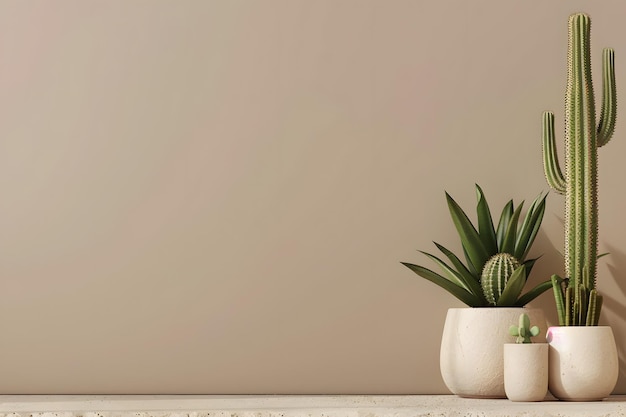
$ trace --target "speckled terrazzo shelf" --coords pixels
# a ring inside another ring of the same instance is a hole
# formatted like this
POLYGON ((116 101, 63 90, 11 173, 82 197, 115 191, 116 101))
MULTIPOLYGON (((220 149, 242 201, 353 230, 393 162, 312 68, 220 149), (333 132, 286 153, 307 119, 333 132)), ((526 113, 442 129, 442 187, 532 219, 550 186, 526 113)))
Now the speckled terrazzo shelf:
POLYGON ((0 395, 0 417, 237 417, 368 417, 469 416, 474 417, 507 416, 541 417, 556 416, 589 417, 626 416, 626 396, 614 396, 601 402, 588 402, 578 403, 551 401, 536 403, 516 403, 505 400, 490 400, 468 399, 445 395, 381 396, 163 396, 58 396, 0 395))

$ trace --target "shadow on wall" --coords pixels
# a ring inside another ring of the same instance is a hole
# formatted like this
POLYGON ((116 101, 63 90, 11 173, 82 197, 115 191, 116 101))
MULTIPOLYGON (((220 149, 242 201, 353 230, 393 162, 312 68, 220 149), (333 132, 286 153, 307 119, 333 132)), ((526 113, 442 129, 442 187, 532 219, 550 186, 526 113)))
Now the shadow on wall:
POLYGON ((602 321, 607 321, 612 328, 616 339, 620 368, 618 380, 615 392, 621 393, 626 392, 626 346, 623 345, 626 338, 626 306, 623 302, 626 297, 626 283, 621 277, 622 273, 626 268, 626 253, 610 245, 607 245, 609 255, 601 260, 606 260, 609 273, 615 287, 620 291, 610 295, 605 290, 602 294, 604 300, 603 305, 602 321))

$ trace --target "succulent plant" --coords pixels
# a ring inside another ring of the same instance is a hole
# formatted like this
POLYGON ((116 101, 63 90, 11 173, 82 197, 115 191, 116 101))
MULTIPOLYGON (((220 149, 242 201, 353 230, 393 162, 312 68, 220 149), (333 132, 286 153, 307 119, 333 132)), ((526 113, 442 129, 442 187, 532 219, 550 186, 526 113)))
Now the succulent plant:
MULTIPOLYGON (((484 295, 489 305, 496 306, 503 295, 507 296, 504 292, 510 279, 516 274, 523 274, 525 277, 525 267, 521 268, 518 260, 513 256, 507 253, 498 253, 489 259, 484 266, 481 276, 481 284, 484 295)), ((516 299, 520 291, 509 286, 516 299)), ((518 280, 523 283, 525 280, 518 280)))
POLYGON ((539 326, 530 327, 530 319, 526 313, 522 313, 519 318, 518 326, 512 325, 509 329, 510 335, 518 337, 515 342, 519 344, 524 343, 532 343, 531 337, 537 336, 540 332, 539 326))
POLYGON ((446 192, 447 204, 454 224, 460 237, 465 259, 465 263, 451 251, 434 241, 435 246, 444 254, 448 261, 443 260, 429 253, 420 251, 440 267, 442 275, 422 266, 404 262, 401 263, 420 276, 443 288, 470 307, 507 306, 523 306, 553 286, 550 281, 542 282, 523 295, 521 293, 536 259, 526 259, 540 227, 545 210, 546 195, 540 195, 533 201, 524 218, 522 214, 523 202, 516 207, 511 199, 503 209, 496 227, 493 222, 489 206, 481 188, 476 184, 477 206, 477 228, 452 197, 446 192), (504 286, 485 282, 493 278, 497 279, 495 271, 491 271, 487 267, 486 274, 490 276, 482 283, 482 277, 488 262, 497 254, 497 259, 506 257, 504 253, 516 261, 518 265, 508 277, 504 278, 504 286), (484 287, 498 290, 494 294, 487 296, 484 287))
POLYGON ((599 122, 597 126, 590 60, 590 32, 591 22, 588 14, 578 13, 570 16, 568 28, 568 70, 565 103, 565 175, 561 171, 557 156, 554 128, 554 114, 548 111, 543 113, 543 158, 545 175, 550 186, 557 192, 565 195, 565 270, 567 279, 563 280, 557 275, 552 276, 553 286, 560 325, 597 325, 602 304, 602 297, 597 293, 596 284, 598 225, 598 193, 597 184, 598 148, 608 143, 614 131, 616 116, 616 97, 614 59, 614 50, 607 48, 603 50, 603 97, 599 122))

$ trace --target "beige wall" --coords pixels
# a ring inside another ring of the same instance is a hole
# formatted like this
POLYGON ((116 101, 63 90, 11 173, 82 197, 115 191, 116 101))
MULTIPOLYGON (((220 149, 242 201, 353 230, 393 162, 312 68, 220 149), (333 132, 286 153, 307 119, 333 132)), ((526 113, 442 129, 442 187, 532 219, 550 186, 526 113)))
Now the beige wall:
MULTIPOLYGON (((465 208, 474 205, 473 183, 481 183, 493 207, 501 207, 508 198, 530 199, 545 189, 540 157, 540 114, 545 108, 557 111, 557 131, 562 131, 567 16, 574 11, 589 11, 594 21, 594 66, 598 66, 601 46, 616 48, 618 88, 626 83, 624 6, 618 1, 312 1, 93 0, 21 1, 0 1, 0 335, 0 393, 445 393, 438 367, 439 340, 446 310, 461 303, 400 265, 399 261, 426 262, 414 249, 432 250, 431 239, 458 249, 442 192, 449 191, 465 208)), ((622 358, 626 352, 624 193, 626 129, 619 119, 615 139, 601 151, 601 250, 612 253, 601 262, 599 287, 607 296, 604 320, 615 328, 622 358)), ((551 194, 544 228, 533 253, 544 254, 534 273, 533 282, 561 270, 563 198, 551 194)), ((537 302, 555 319, 550 294, 537 302)), ((626 377, 622 372, 618 388, 626 393, 626 377)))

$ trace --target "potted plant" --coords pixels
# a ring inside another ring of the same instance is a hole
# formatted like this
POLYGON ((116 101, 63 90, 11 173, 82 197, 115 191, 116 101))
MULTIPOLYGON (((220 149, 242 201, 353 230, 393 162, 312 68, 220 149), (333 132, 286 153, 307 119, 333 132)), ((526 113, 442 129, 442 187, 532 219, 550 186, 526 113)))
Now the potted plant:
POLYGON ((618 360, 614 337, 610 326, 597 326, 603 301, 596 289, 598 225, 597 180, 598 148, 608 143, 614 131, 616 112, 614 53, 612 49, 603 49, 603 97, 599 123, 597 128, 590 60, 590 18, 586 14, 578 13, 569 16, 568 69, 566 96, 565 135, 565 176, 561 171, 556 152, 553 113, 543 112, 543 158, 545 175, 550 186, 558 193, 565 195, 565 281, 554 274, 552 280, 560 327, 550 327, 547 338, 550 346, 550 390, 555 397, 565 400, 599 400, 609 395, 616 384, 618 373, 618 360))
POLYGON ((481 188, 476 184, 478 228, 474 226, 470 219, 452 197, 446 192, 447 204, 453 221, 460 238, 466 262, 440 244, 434 243, 446 257, 447 261, 425 252, 421 252, 441 268, 442 275, 424 267, 406 262, 402 263, 420 276, 445 289, 471 308, 452 308, 448 310, 443 331, 440 354, 440 368, 444 382, 452 393, 465 397, 505 398, 502 344, 513 340, 507 333, 510 323, 515 321, 521 312, 526 311, 534 322, 545 325, 545 318, 541 309, 522 309, 526 304, 552 286, 550 281, 543 282, 522 295, 522 291, 536 259, 526 259, 540 226, 545 210, 546 196, 539 195, 530 206, 525 216, 522 216, 523 203, 516 207, 512 200, 505 204, 496 227, 493 222, 489 206, 481 188))
POLYGON ((521 313, 519 319, 519 323, 510 327, 509 332, 512 336, 516 336, 516 343, 508 343, 504 345, 504 380, 506 396, 512 401, 541 401, 545 398, 548 388, 548 345, 544 343, 532 343, 531 336, 536 336, 541 332, 538 326, 530 326, 530 320, 527 314, 521 313))

